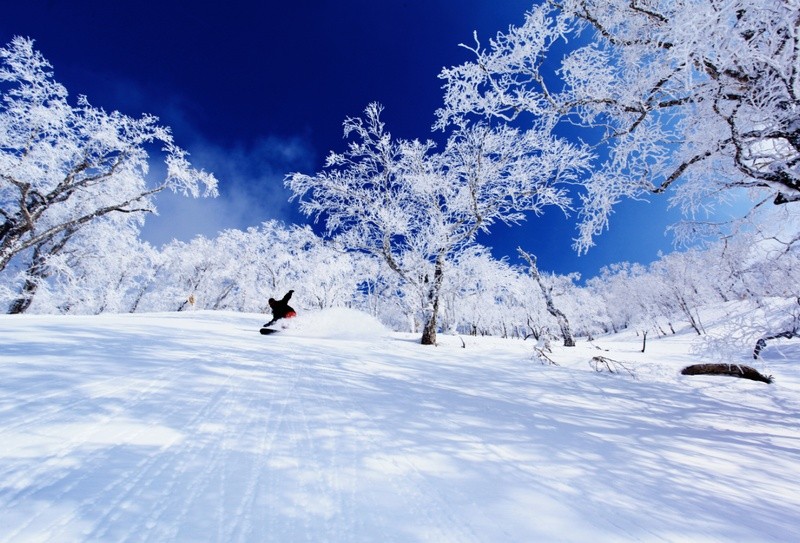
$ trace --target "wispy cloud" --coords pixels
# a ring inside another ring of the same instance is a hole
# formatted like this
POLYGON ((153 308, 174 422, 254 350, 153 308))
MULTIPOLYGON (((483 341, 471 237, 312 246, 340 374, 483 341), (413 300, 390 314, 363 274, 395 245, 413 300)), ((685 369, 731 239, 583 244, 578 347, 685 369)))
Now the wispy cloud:
MULTIPOLYGON (((116 109, 136 118, 144 112, 158 115, 160 123, 171 128, 176 144, 189 152, 189 159, 194 167, 213 173, 219 181, 219 196, 215 198, 193 198, 165 191, 156 196, 157 215, 147 215, 142 233, 142 238, 158 246, 174 239, 186 241, 198 235, 212 237, 222 230, 230 228, 246 229, 269 219, 276 219, 291 223, 304 221, 295 204, 289 202, 290 192, 282 186, 285 175, 293 171, 312 171, 317 157, 308 139, 302 136, 287 137, 267 136, 232 141, 229 134, 204 134, 197 126, 207 120, 208 112, 190 95, 161 85, 156 89, 150 84, 119 75, 100 74, 85 68, 81 75, 91 80, 94 90, 89 96, 90 102, 108 110, 116 109)), ((150 176, 154 181, 164 176, 163 155, 153 148, 150 176)), ((84 92, 80 87, 73 94, 84 92)))
POLYGON ((301 138, 288 138, 266 137, 252 142, 225 147, 200 139, 188 147, 190 160, 194 166, 214 173, 219 181, 219 196, 215 198, 189 198, 166 192, 157 195, 158 215, 147 218, 142 234, 143 238, 157 245, 176 239, 187 240, 199 235, 213 237, 221 230, 229 228, 245 229, 250 226, 256 226, 265 220, 276 219, 291 223, 303 220, 295 205, 289 202, 290 192, 282 185, 285 175, 294 171, 312 170, 315 156, 309 144, 301 138))

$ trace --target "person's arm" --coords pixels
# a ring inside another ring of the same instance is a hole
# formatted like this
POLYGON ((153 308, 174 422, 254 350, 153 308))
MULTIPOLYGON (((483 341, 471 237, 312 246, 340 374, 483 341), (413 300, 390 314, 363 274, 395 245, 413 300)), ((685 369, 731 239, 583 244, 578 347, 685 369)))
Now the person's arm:
POLYGON ((289 290, 286 295, 285 295, 281 301, 285 304, 290 300, 292 296, 294 291, 293 290, 289 290))

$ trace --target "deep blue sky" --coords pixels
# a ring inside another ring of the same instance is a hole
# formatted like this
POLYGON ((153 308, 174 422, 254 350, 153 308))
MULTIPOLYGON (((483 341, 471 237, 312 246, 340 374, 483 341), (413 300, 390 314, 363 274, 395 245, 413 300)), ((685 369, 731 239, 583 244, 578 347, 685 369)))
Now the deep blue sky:
MULTIPOLYGON (((436 108, 442 104, 441 82, 437 77, 442 68, 471 59, 459 43, 471 43, 474 29, 484 41, 522 20, 531 0, 316 0, 264 1, 28 0, 7 3, 0 18, 0 40, 5 44, 15 35, 29 36, 54 67, 55 76, 73 96, 85 94, 94 105, 132 115, 152 113, 173 129, 177 144, 188 150, 195 166, 214 172, 220 180, 220 199, 188 201, 159 197, 161 216, 148 219, 145 236, 156 244, 174 238, 187 240, 197 234, 212 236, 222 228, 247 228, 267 219, 303 222, 282 183, 284 175, 293 171, 318 172, 328 151, 344 149, 341 124, 345 117, 359 115, 371 100, 385 105, 384 119, 393 136, 428 139, 436 108)), ((541 269, 564 273, 579 271, 586 277, 594 276, 601 266, 623 260, 649 262, 672 247, 664 228, 677 217, 665 213, 666 201, 655 198, 651 204, 628 202, 612 217, 612 228, 586 256, 578 257, 570 248, 575 222, 555 211, 515 229, 500 228, 482 242, 492 247, 496 256, 514 256, 518 244, 538 255, 541 269)))

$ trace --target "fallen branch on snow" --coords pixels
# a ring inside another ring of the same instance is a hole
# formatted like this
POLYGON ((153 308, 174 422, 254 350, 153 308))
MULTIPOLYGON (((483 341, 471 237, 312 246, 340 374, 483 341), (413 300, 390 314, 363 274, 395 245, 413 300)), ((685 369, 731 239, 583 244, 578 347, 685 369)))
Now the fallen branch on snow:
POLYGON ((620 373, 625 372, 635 379, 636 379, 636 374, 622 362, 601 356, 594 356, 588 364, 597 372, 601 372, 606 371, 610 373, 620 373))
POLYGON ((682 369, 681 375, 725 375, 732 376, 768 383, 772 383, 773 379, 772 376, 765 376, 750 366, 734 364, 716 363, 718 364, 699 364, 688 366, 682 369))
POLYGON ((547 365, 553 365, 557 366, 560 365, 551 358, 545 354, 545 350, 538 347, 534 347, 534 355, 542 364, 547 365))
POLYGON ((791 339, 798 336, 797 330, 789 330, 791 331, 786 331, 769 336, 764 337, 756 341, 756 345, 753 352, 753 358, 758 359, 762 350, 767 346, 767 341, 782 338, 791 339))

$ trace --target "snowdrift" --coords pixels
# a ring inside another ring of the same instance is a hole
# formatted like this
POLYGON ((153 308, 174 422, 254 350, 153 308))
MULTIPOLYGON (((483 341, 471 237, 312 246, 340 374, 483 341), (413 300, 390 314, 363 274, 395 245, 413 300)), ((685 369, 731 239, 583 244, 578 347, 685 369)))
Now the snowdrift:
POLYGON ((363 312, 347 308, 330 308, 324 310, 303 312, 298 317, 282 322, 279 327, 285 327, 285 334, 311 338, 328 338, 368 340, 378 339, 389 335, 389 331, 375 318, 363 312))

